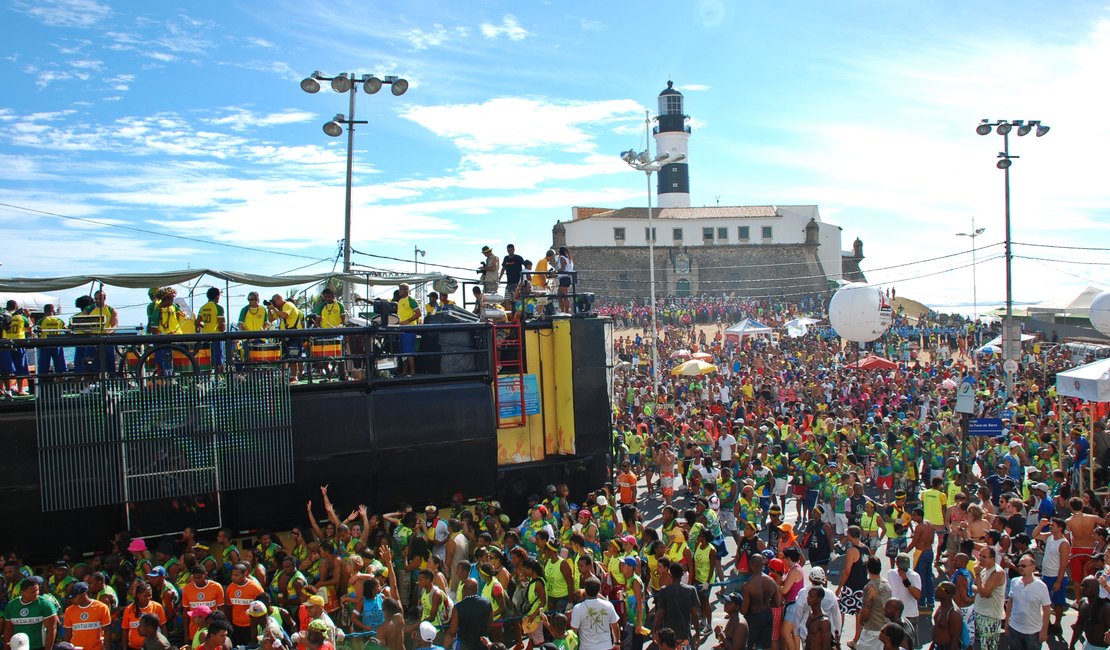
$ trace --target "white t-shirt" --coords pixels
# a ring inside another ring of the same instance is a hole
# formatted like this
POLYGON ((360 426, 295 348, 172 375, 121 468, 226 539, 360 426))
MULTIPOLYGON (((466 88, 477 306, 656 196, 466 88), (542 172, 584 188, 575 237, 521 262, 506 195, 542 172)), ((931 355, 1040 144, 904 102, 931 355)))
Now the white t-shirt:
POLYGON ((579 603, 572 608, 570 626, 578 632, 580 650, 611 650, 614 644, 611 632, 611 626, 620 620, 611 602, 597 598, 592 598, 579 603))
POLYGON ((731 433, 727 433, 719 438, 718 442, 722 462, 731 462, 733 455, 733 451, 737 443, 736 438, 731 433))
POLYGON ((1042 630, 1043 614, 1043 607, 1051 605, 1051 601, 1048 589, 1044 582, 1036 578, 1027 586, 1020 577, 1011 579, 1010 599, 1012 603, 1009 624, 1015 630, 1023 634, 1037 634, 1042 630))
MULTIPOLYGON (((908 588, 902 583, 902 579, 899 575, 897 569, 892 569, 887 572, 887 579, 890 584, 892 597, 900 600, 903 604, 903 616, 914 616, 918 609, 918 600, 911 595, 908 588)), ((906 577, 914 588, 920 590, 922 586, 921 576, 917 572, 910 570, 906 570, 906 577)))

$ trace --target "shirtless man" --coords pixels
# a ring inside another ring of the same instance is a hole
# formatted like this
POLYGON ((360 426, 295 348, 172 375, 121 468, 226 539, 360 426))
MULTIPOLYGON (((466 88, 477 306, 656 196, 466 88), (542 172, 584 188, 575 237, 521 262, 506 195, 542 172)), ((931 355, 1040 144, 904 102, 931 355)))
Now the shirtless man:
POLYGON ((749 562, 752 578, 745 583, 740 592, 743 598, 741 612, 748 622, 750 643, 755 648, 771 648, 774 626, 772 608, 782 607, 782 598, 774 579, 763 573, 764 557, 760 554, 756 553, 751 555, 749 562))
POLYGON ((810 608, 810 614, 806 621, 807 633, 805 644, 806 650, 831 650, 833 646, 831 623, 821 606, 825 593, 824 589, 820 587, 812 587, 807 594, 807 603, 810 608))
POLYGON ((961 650, 961 634, 963 622, 959 610, 954 606, 953 598, 957 589, 953 583, 945 581, 936 586, 935 599, 938 604, 933 619, 933 649, 938 650, 961 650))
POLYGON ((658 456, 658 466, 660 474, 660 483, 663 500, 666 505, 670 505, 674 494, 675 468, 676 457, 671 449, 668 441, 663 441, 658 456))
POLYGON ((1079 497, 1073 497, 1067 502, 1072 514, 1066 521, 1066 529, 1071 537, 1070 557, 1068 559, 1071 579, 1073 583, 1080 584, 1084 577, 1086 563, 1090 560, 1094 552, 1095 542, 1095 527, 1107 524, 1106 520, 1093 514, 1082 512, 1083 502, 1079 497))
POLYGON ((915 525, 910 543, 914 559, 914 570, 920 575, 922 580, 921 591, 922 595, 919 604, 922 608, 933 607, 934 601, 933 544, 936 537, 935 526, 924 518, 924 511, 921 507, 913 509, 912 518, 915 525))
POLYGON ((1099 596, 1099 581, 1092 577, 1082 579, 1081 588, 1081 599, 1078 606, 1079 610, 1076 622, 1072 627, 1073 633, 1069 646, 1069 650, 1075 650, 1081 634, 1086 640, 1084 648, 1094 647, 1098 648, 1105 647, 1104 639, 1110 628, 1110 604, 1099 596))
POLYGON ((746 650, 749 631, 748 624, 741 614, 743 599, 741 593, 732 593, 724 598, 724 609, 727 620, 723 629, 719 625, 714 628, 714 634, 718 642, 714 646, 714 650, 746 650))

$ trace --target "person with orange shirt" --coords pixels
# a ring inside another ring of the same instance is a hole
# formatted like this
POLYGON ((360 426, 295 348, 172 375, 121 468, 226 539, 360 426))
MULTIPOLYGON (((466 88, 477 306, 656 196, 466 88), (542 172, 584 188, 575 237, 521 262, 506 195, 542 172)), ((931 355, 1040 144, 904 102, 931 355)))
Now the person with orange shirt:
POLYGON ((632 471, 630 461, 626 460, 622 464, 622 473, 618 478, 619 495, 621 505, 635 505, 636 501, 636 490, 638 478, 632 471))
POLYGON ((167 620, 162 605, 152 600, 152 591, 149 584, 139 580, 135 585, 134 590, 135 602, 127 606, 123 612, 121 625, 126 637, 126 645, 129 650, 142 650, 144 641, 139 631, 139 622, 144 614, 152 614, 158 617, 160 630, 165 634, 167 620))
POLYGON ((252 644, 255 636, 252 630, 252 622, 247 610, 253 600, 264 591, 262 587, 253 579, 248 576, 248 567, 244 564, 240 563, 234 565, 231 571, 231 581, 226 589, 226 600, 225 609, 233 628, 231 639, 234 646, 243 646, 252 644))
MULTIPOLYGON (((182 588, 181 604, 183 612, 187 615, 193 608, 203 605, 213 610, 224 605, 224 589, 218 582, 208 580, 207 571, 203 565, 198 564, 191 571, 191 581, 182 588)), ((192 617, 189 617, 188 639, 192 637, 200 628, 203 624, 192 617)))
POLYGON ((65 640, 77 647, 87 650, 102 650, 104 646, 104 636, 111 623, 111 611, 107 605, 89 597, 89 585, 84 582, 76 582, 69 588, 73 603, 66 609, 64 615, 65 640))

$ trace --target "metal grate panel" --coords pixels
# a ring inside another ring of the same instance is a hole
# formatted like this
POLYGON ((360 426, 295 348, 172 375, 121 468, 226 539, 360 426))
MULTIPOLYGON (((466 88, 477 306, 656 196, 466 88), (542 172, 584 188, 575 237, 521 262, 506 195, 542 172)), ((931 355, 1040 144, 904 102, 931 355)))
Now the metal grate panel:
POLYGON ((293 479, 292 424, 288 375, 281 369, 267 369, 231 375, 184 375, 148 380, 141 385, 130 379, 116 378, 96 382, 69 378, 40 382, 36 410, 39 460, 43 511, 52 511, 169 498, 292 483, 293 479))

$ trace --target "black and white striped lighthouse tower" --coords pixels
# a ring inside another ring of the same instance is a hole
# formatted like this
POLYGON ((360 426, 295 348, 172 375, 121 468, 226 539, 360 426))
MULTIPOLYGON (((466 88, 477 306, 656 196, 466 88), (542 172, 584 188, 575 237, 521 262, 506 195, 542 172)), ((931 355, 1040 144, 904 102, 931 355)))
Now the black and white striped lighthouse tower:
POLYGON ((679 162, 665 162, 658 172, 657 201, 660 208, 690 207, 688 142, 691 134, 691 128, 685 124, 689 118, 684 113, 684 96, 673 88, 673 81, 667 81, 667 88, 660 93, 658 99, 659 106, 654 135, 657 154, 668 153, 671 160, 684 156, 679 162))

